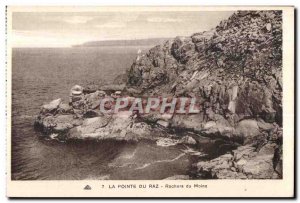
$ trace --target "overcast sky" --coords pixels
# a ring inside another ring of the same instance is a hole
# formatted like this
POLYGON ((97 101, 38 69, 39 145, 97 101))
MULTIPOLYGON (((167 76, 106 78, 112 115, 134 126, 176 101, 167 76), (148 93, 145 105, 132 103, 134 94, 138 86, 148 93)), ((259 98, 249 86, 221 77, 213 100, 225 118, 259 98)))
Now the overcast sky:
POLYGON ((149 11, 149 12, 71 12, 14 12, 12 20, 12 47, 59 47, 70 46, 76 44, 80 44, 88 41, 107 40, 132 39, 157 38, 166 37, 185 36, 189 36, 193 33, 211 29, 217 25, 220 21, 229 17, 234 12, 226 11, 192 11, 176 12, 172 11, 160 12, 149 11))

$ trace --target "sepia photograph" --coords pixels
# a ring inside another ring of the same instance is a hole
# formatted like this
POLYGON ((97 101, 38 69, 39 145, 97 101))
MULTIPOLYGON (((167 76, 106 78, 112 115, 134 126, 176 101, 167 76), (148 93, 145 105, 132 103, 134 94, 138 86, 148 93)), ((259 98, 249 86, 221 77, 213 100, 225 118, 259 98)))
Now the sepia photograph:
MULTIPOLYGON (((121 192, 131 191, 129 196, 150 196, 148 192, 154 195, 156 186, 160 191, 185 188, 183 193, 165 192, 170 196, 214 196, 213 189, 220 191, 220 187, 209 185, 226 183, 236 187, 247 181, 241 189, 245 194, 232 191, 222 196, 269 196, 273 192, 255 191, 255 183, 274 185, 274 196, 293 196, 294 154, 294 43, 293 7, 194 7, 98 7, 93 8, 79 7, 7 7, 7 31, 8 129, 8 194, 20 196, 38 196, 37 192, 25 193, 31 186, 39 188, 39 183, 44 185, 57 183, 62 184, 83 183, 78 186, 80 193, 61 191, 56 195, 89 196, 126 196, 121 192), (133 192, 147 188, 145 193, 133 192), (20 188, 13 184, 23 184, 20 188), (205 190, 213 190, 206 195, 205 190), (104 189, 111 192, 103 194, 104 189), (277 194, 276 187, 282 192, 277 194), (95 193, 83 193, 90 190, 95 193)), ((43 186, 41 196, 56 196, 43 186)), ((68 188, 67 184, 60 187, 68 188)))

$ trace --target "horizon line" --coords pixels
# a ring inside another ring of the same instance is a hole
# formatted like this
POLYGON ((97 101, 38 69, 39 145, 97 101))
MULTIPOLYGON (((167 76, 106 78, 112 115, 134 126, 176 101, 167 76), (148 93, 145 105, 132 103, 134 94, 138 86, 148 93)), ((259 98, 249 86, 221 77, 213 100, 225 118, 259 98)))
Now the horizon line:
MULTIPOLYGON (((110 39, 94 40, 86 41, 78 44, 74 44, 65 46, 25 46, 11 46, 11 48, 77 48, 82 46, 83 48, 86 43, 97 42, 110 42, 127 41, 144 40, 158 39, 162 39, 166 40, 175 38, 177 37, 153 37, 151 38, 143 38, 125 39, 110 39)), ((151 45, 100 45, 103 46, 153 46, 151 45)), ((85 46, 88 47, 100 47, 98 46, 85 46)))

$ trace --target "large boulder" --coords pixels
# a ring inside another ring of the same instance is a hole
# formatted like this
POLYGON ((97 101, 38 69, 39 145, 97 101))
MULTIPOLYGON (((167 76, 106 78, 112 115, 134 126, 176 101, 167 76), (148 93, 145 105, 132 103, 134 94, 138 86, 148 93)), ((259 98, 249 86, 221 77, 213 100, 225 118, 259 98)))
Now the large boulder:
POLYGON ((235 130, 235 134, 240 137, 244 139, 245 140, 251 140, 261 134, 260 130, 259 129, 258 122, 255 120, 249 119, 245 119, 247 120, 243 120, 238 123, 236 128, 235 130))
POLYGON ((282 178, 282 169, 281 171, 282 160, 273 161, 276 159, 276 155, 277 145, 273 143, 269 143, 265 145, 258 151, 253 147, 249 145, 239 147, 235 150, 233 150, 233 154, 226 154, 212 160, 208 161, 202 161, 197 163, 199 175, 205 178, 230 179, 274 179, 282 178))
POLYGON ((145 123, 139 122, 135 122, 131 117, 131 112, 126 111, 120 113, 112 115, 107 115, 100 117, 91 118, 85 119, 82 125, 76 127, 71 129, 66 135, 66 139, 90 139, 101 140, 105 139, 124 140, 136 140, 145 138, 150 139, 152 138, 151 131, 151 127, 145 123))
POLYGON ((99 108, 101 99, 105 98, 106 94, 107 93, 103 91, 99 91, 99 90, 93 93, 87 94, 85 95, 86 103, 88 109, 95 110, 97 108, 99 108))
POLYGON ((46 116, 47 117, 38 116, 38 117, 35 122, 35 128, 38 129, 44 133, 44 134, 49 135, 52 133, 54 133, 65 134, 67 131, 75 126, 81 125, 82 124, 82 120, 80 119, 76 119, 73 114, 72 116, 71 114, 69 115, 58 115, 52 116, 54 115, 46 116))
POLYGON ((179 62, 184 64, 185 63, 190 59, 195 52, 195 46, 190 37, 176 37, 174 40, 172 45, 171 46, 171 53, 179 62))
POLYGON ((61 103, 62 100, 60 98, 55 100, 54 100, 49 103, 42 106, 41 110, 41 114, 54 114, 55 112, 58 108, 61 103))

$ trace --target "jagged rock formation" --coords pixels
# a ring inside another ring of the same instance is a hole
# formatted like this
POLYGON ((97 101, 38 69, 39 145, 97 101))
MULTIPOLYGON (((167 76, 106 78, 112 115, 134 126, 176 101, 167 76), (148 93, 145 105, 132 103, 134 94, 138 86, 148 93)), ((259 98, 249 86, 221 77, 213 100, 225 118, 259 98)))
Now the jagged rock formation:
MULTIPOLYGON (((142 121, 137 121, 134 116, 133 112, 129 111, 123 111, 117 114, 104 114, 101 112, 99 107, 100 103, 100 99, 107 96, 104 91, 96 91, 92 93, 84 94, 82 86, 75 85, 71 90, 69 104, 65 104, 59 99, 53 101, 48 104, 43 105, 39 114, 35 122, 35 128, 41 131, 44 135, 64 140, 73 139, 95 139, 100 140, 104 139, 127 140, 153 139, 160 133, 154 133, 156 129, 142 121)), ((106 107, 107 109, 111 108, 108 103, 106 107)))
POLYGON ((235 13, 226 21, 221 22, 216 28, 207 32, 193 34, 191 37, 178 37, 163 44, 155 47, 138 59, 132 66, 128 72, 127 86, 140 90, 144 95, 154 95, 195 96, 202 100, 202 109, 204 121, 214 120, 216 115, 220 115, 233 124, 242 119, 259 117, 270 123, 276 122, 281 126, 282 116, 282 105, 281 101, 282 93, 282 27, 281 11, 243 11, 235 13))
POLYGON ((196 145, 202 141, 202 136, 221 139, 229 141, 234 148, 239 147, 230 153, 205 162, 201 162, 197 164, 198 177, 205 178, 282 178, 282 172, 282 82, 282 11, 239 11, 231 16, 228 20, 223 21, 214 29, 200 33, 196 33, 189 37, 177 37, 151 49, 147 53, 139 55, 126 74, 117 78, 116 83, 98 88, 83 88, 76 86, 71 90, 69 104, 63 104, 60 99, 43 106, 35 124, 36 128, 49 135, 65 139, 121 139, 125 140, 154 139, 158 137, 168 137, 170 132, 174 133, 179 132, 184 136, 173 143, 183 143, 196 145), (200 113, 191 115, 177 114, 166 116, 158 114, 141 115, 138 118, 130 114, 120 119, 120 115, 107 116, 102 114, 99 110, 100 99, 117 90, 126 95, 144 97, 150 96, 173 97, 195 97, 200 105, 200 113), (186 132, 193 133, 193 137, 184 137, 186 132), (121 84, 125 77, 127 84, 121 84))
MULTIPOLYGON (((223 21, 214 29, 200 33, 196 33, 189 37, 178 37, 155 47, 136 61, 128 72, 127 86, 140 90, 144 95, 164 95, 197 97, 200 101, 201 107, 200 114, 191 116, 175 115, 172 119, 173 127, 190 130, 211 136, 219 135, 233 139, 253 149, 245 163, 251 162, 253 168, 255 164, 262 166, 267 165, 269 166, 257 169, 260 174, 252 172, 247 172, 248 164, 244 168, 230 170, 235 162, 231 160, 231 164, 224 165, 222 171, 218 167, 224 161, 223 156, 209 162, 198 164, 199 170, 209 172, 216 178, 234 178, 238 177, 255 178, 274 178, 272 170, 274 171, 280 161, 272 163, 271 159, 281 160, 280 156, 275 155, 274 151, 278 152, 281 147, 281 135, 278 131, 282 125, 282 16, 281 11, 239 11, 231 16, 228 20, 223 21), (271 146, 271 156, 266 159, 262 158, 263 152, 259 152, 263 146, 271 146)), ((243 153, 244 149, 239 147, 235 154, 243 153)), ((281 177, 281 170, 279 174, 275 177, 281 177)), ((223 155, 228 157, 233 155, 223 155)))
POLYGON ((197 162, 198 173, 201 178, 231 179, 239 178, 242 179, 275 179, 282 178, 282 161, 280 155, 282 149, 274 143, 268 143, 262 147, 258 152, 255 147, 248 145, 242 146, 235 150, 233 150, 233 154, 226 154, 219 157, 208 162, 197 162))

